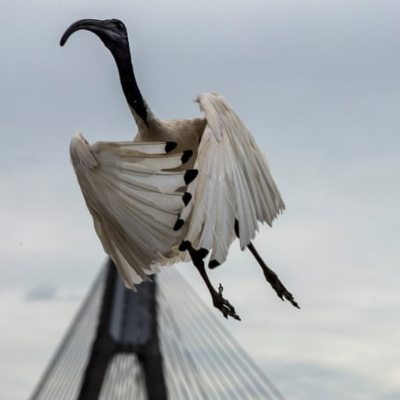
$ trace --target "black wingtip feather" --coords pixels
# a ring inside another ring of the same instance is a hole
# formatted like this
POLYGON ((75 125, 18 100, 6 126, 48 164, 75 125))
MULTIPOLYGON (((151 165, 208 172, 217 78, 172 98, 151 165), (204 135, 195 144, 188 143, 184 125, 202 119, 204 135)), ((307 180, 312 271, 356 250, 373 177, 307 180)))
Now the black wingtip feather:
POLYGON ((193 154, 193 151, 191 150, 185 150, 182 155, 181 160, 182 164, 184 164, 188 161, 189 161, 193 154))
POLYGON ((191 245, 190 241, 182 241, 179 247, 179 251, 184 251, 188 250, 191 246, 191 245))
POLYGON ((180 229, 184 224, 184 220, 179 218, 178 218, 173 228, 174 231, 176 231, 180 229))
POLYGON ((213 269, 219 266, 221 264, 216 260, 211 260, 208 265, 210 269, 213 269))
POLYGON ((198 170, 194 169, 190 169, 188 170, 187 170, 184 176, 184 180, 186 184, 187 185, 193 181, 197 176, 198 174, 198 170))
POLYGON ((239 238, 239 222, 236 218, 235 221, 234 228, 236 236, 239 238))
POLYGON ((187 206, 189 202, 190 202, 192 198, 192 194, 188 192, 185 192, 185 193, 182 198, 183 202, 185 205, 186 206, 187 206))
POLYGON ((176 142, 168 141, 167 141, 165 146, 165 150, 167 154, 168 153, 172 151, 177 147, 177 143, 176 142))

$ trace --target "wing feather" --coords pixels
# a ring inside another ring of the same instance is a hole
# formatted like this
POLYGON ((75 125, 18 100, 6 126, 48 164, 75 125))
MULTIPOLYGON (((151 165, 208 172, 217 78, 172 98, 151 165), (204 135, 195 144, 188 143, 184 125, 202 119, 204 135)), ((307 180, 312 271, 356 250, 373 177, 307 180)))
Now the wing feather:
POLYGON ((194 200, 188 216, 189 221, 184 239, 191 242, 195 249, 205 248, 212 251, 210 259, 222 263, 226 258, 230 245, 235 238, 235 220, 239 220, 239 231, 240 245, 243 250, 254 237, 258 229, 258 222, 270 224, 285 207, 279 191, 272 177, 265 157, 260 150, 251 134, 238 117, 219 95, 206 93, 199 96, 198 100, 201 109, 205 114, 207 124, 200 143, 197 164, 199 171, 196 181, 189 185, 188 190, 192 195, 194 200))
POLYGON ((144 280, 150 275, 158 271, 160 266, 182 259, 185 255, 179 252, 178 247, 182 240, 184 232, 173 230, 174 225, 184 205, 182 188, 186 186, 185 179, 186 170, 182 170, 182 153, 167 153, 165 142, 146 143, 142 142, 100 142, 90 145, 80 133, 73 137, 70 147, 71 160, 86 203, 94 221, 95 230, 101 241, 105 251, 114 261, 127 286, 132 287, 144 280))

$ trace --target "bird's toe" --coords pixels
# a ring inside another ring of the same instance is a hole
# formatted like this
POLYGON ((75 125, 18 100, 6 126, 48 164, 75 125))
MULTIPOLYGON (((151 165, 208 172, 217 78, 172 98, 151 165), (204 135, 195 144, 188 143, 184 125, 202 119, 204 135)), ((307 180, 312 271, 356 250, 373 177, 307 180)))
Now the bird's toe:
POLYGON ((235 307, 226 299, 222 296, 223 288, 223 287, 220 283, 219 286, 218 291, 213 297, 213 305, 218 309, 219 309, 225 318, 231 317, 232 318, 240 321, 241 320, 240 316, 236 313, 235 307))

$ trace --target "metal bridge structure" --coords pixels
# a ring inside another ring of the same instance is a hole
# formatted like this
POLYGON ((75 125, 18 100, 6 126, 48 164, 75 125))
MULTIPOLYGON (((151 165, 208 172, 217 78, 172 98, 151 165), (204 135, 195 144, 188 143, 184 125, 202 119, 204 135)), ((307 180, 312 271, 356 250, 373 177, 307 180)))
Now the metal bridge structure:
POLYGON ((108 261, 84 301, 30 399, 35 400, 148 400, 284 400, 284 397, 236 341, 213 313, 209 305, 205 305, 174 268, 166 268, 150 282, 144 282, 134 291, 126 289, 120 279, 112 262, 108 261))

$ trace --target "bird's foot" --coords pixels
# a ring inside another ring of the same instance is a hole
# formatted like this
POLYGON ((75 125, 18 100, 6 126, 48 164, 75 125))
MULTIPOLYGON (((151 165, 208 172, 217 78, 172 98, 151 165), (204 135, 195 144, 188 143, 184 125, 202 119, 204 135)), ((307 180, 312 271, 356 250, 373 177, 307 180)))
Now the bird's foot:
POLYGON ((222 295, 223 290, 223 286, 219 283, 218 292, 214 292, 213 297, 212 295, 213 301, 213 306, 220 310, 224 317, 226 318, 230 317, 240 321, 241 319, 236 313, 234 306, 231 305, 229 301, 225 299, 222 295))
POLYGON ((295 300, 293 296, 286 288, 280 280, 276 273, 271 270, 267 271, 269 272, 264 271, 264 275, 267 280, 271 285, 277 294, 279 298, 283 301, 286 300, 290 302, 293 306, 299 309, 301 308, 295 300))

